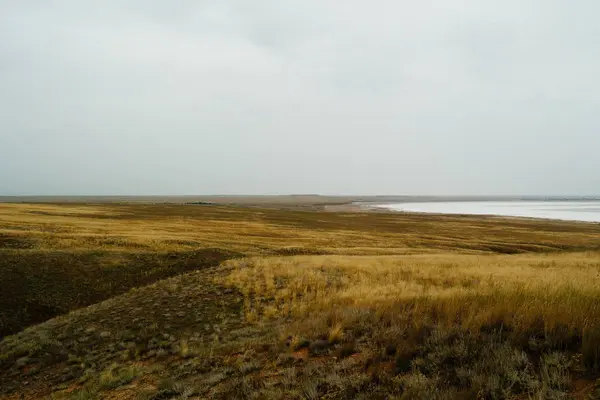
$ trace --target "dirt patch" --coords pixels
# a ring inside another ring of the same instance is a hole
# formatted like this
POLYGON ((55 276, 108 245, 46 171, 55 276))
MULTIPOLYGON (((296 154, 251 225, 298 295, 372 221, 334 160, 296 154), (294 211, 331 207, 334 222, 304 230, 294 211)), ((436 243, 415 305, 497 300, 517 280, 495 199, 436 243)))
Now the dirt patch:
POLYGON ((572 395, 574 399, 582 399, 580 400, 598 398, 600 397, 600 379, 596 380, 582 379, 578 379, 574 381, 572 395))
POLYGON ((308 348, 305 348, 301 349, 292 353, 291 355, 294 359, 298 360, 302 360, 304 361, 308 360, 309 356, 309 353, 308 348))

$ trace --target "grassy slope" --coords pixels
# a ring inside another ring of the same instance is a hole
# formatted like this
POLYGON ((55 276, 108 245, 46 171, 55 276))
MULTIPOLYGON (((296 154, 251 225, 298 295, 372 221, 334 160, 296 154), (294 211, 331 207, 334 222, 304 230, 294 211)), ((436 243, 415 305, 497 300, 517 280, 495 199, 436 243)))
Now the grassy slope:
POLYGON ((599 359, 598 265, 599 225, 489 218, 307 212, 288 210, 194 206, 125 205, 0 205, 1 282, 26 280, 29 286, 12 288, 0 295, 5 304, 45 304, 51 298, 57 314, 120 292, 132 286, 198 267, 202 270, 160 282, 38 325, 0 342, 0 393, 38 398, 55 391, 56 398, 172 398, 242 398, 261 395, 265 398, 357 398, 391 398, 510 398, 561 398, 563 392, 590 394, 599 359), (212 269, 213 262, 241 253, 252 257, 212 269), (184 255, 201 254, 208 249, 219 249, 209 264, 184 255), (107 287, 120 287, 85 298, 92 288, 107 287), (146 281, 142 279, 148 270, 161 272, 146 281))
POLYGON ((215 265, 237 253, 254 256, 308 254, 372 255, 444 252, 483 253, 487 252, 516 253, 527 251, 586 250, 599 248, 597 226, 527 221, 491 219, 456 217, 405 216, 400 215, 305 212, 301 211, 196 206, 110 205, 7 205, 0 205, 0 280, 5 288, 0 293, 0 337, 68 311, 106 299, 132 288, 190 270, 215 265))
POLYGON ((0 251, 0 274, 2 285, 0 296, 0 337, 17 332, 30 325, 36 324, 69 311, 102 301, 127 291, 132 288, 152 283, 174 275, 218 265, 222 261, 235 257, 238 254, 219 249, 201 249, 197 250, 153 253, 141 252, 100 250, 94 251, 0 251))

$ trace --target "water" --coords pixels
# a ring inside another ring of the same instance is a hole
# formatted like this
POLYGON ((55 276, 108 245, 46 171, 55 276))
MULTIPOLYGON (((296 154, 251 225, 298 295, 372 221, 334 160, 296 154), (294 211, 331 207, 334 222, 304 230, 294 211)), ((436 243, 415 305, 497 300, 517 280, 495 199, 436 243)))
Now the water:
POLYGON ((443 202, 398 203, 382 204, 376 206, 396 211, 428 213, 489 215, 523 217, 579 221, 600 222, 600 201, 592 201, 467 201, 443 202))

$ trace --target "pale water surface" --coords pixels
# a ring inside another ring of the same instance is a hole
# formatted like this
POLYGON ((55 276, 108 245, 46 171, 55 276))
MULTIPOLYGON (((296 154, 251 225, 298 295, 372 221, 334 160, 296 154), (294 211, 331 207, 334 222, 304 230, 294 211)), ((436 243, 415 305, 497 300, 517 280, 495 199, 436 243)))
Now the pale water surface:
POLYGON ((400 203, 381 204, 376 206, 397 211, 448 214, 464 214, 508 216, 538 218, 595 222, 600 222, 600 201, 592 201, 466 201, 444 202, 400 203))

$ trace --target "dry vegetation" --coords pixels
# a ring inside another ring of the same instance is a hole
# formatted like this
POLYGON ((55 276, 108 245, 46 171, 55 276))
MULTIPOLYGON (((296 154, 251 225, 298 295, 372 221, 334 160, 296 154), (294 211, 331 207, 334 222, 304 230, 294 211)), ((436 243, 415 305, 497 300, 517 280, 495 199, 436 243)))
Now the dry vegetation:
POLYGON ((310 313, 312 323, 316 323, 315 313, 334 314, 328 318, 345 325, 344 316, 351 315, 354 309, 369 310, 382 314, 392 310, 420 321, 435 315, 436 322, 449 326, 457 324, 472 330, 501 323, 514 329, 526 330, 538 327, 548 330, 559 328, 592 335, 600 320, 600 253, 573 253, 557 255, 482 256, 466 255, 432 255, 351 257, 345 256, 311 256, 245 259, 224 264, 231 272, 225 282, 239 289, 245 296, 245 309, 248 316, 287 317, 298 319, 310 313))
POLYGON ((556 350, 572 350, 580 354, 583 366, 590 371, 600 372, 600 253, 575 253, 556 255, 482 256, 464 255, 388 256, 372 257, 322 256, 282 258, 259 258, 228 262, 226 266, 230 272, 225 282, 244 293, 244 309, 248 321, 285 318, 289 320, 289 334, 312 338, 329 331, 328 340, 343 337, 346 330, 351 337, 364 336, 365 319, 376 325, 393 326, 391 333, 399 327, 404 335, 409 328, 418 331, 428 326, 449 330, 458 328, 470 334, 496 330, 513 343, 529 344, 530 338, 541 337, 556 350))
POLYGON ((0 328, 11 335, 0 341, 0 398, 94 399, 98 398, 167 399, 171 398, 340 399, 364 398, 431 399, 525 399, 600 398, 600 225, 483 217, 409 215, 378 213, 342 213, 205 205, 96 205, 0 204, 0 328), (24 327, 57 316, 50 320, 21 331, 24 327))

